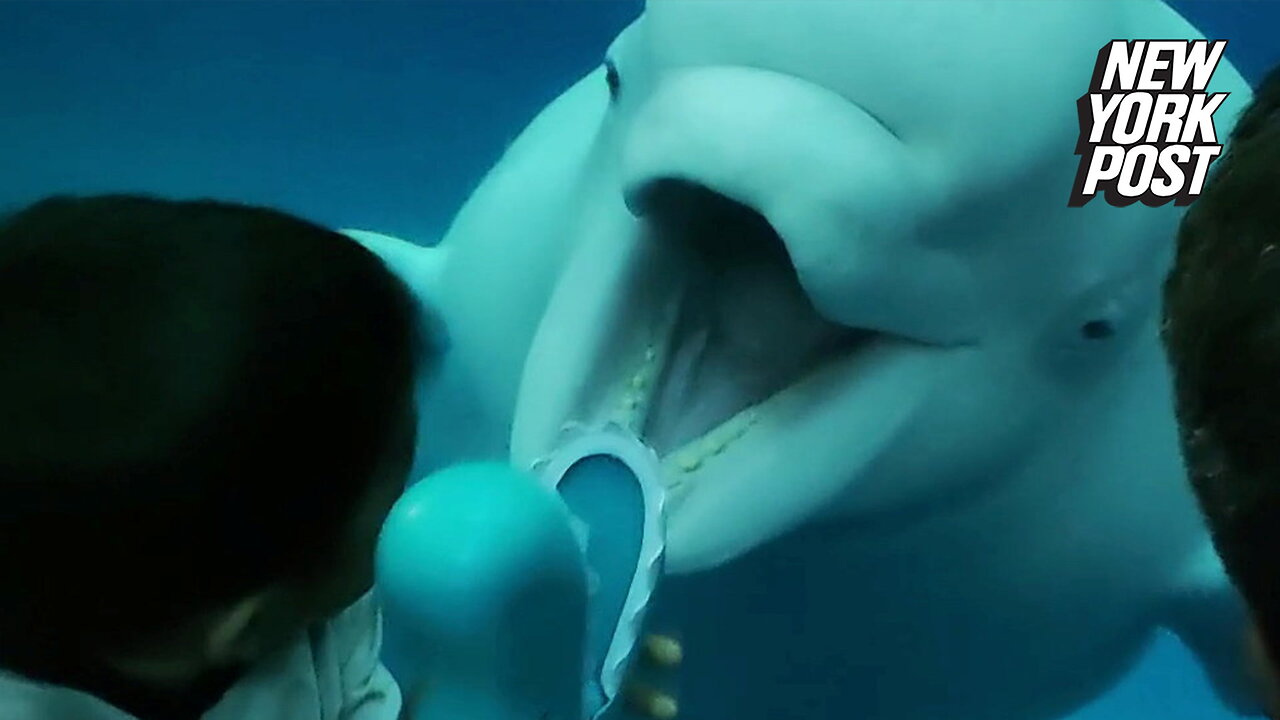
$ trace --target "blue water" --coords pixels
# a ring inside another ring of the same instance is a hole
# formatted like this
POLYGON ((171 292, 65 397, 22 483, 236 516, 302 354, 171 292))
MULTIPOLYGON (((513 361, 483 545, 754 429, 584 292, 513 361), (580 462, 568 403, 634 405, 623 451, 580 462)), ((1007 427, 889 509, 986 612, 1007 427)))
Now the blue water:
MULTIPOLYGON (((384 2, 6 2, 0 10, 0 207, 16 205, 55 191, 150 190, 175 195, 214 195, 275 205, 333 225, 368 227, 429 243, 438 238, 461 201, 531 115, 598 60, 612 37, 641 11, 639 0, 384 2)), ((1251 80, 1280 59, 1280 3, 1251 0, 1185 0, 1173 3, 1211 36, 1230 38, 1229 56, 1251 80)))
MULTIPOLYGON (((0 2, 0 208, 18 205, 52 192, 150 191, 179 196, 208 195, 274 205, 331 225, 367 227, 428 243, 435 242, 470 189, 535 111, 596 62, 614 35, 640 12, 639 1, 457 1, 449 2, 0 2)), ((1200 675, 1181 646, 1164 640, 1139 671, 1149 682, 1132 684, 1085 714, 1092 720, 1159 717, 1169 720, 1212 719, 1207 688, 1184 679, 1200 675)), ((1173 4, 1212 37, 1231 39, 1228 55, 1253 82, 1280 59, 1280 3, 1255 0, 1183 0, 1173 4)))
POLYGON ((173 195, 213 195, 275 205, 332 225, 363 226, 424 241, 436 240, 470 189, 532 115, 599 60, 611 38, 640 12, 640 2, 226 2, 0 2, 0 206, 26 202, 53 191, 151 190, 173 195))

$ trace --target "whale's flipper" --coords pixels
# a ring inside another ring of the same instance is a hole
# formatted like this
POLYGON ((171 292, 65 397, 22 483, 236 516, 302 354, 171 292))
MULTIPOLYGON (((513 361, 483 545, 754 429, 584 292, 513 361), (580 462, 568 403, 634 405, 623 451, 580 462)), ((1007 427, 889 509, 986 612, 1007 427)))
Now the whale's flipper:
POLYGON ((1260 688, 1251 682, 1246 644, 1248 617, 1246 606, 1228 577, 1218 555, 1208 542, 1192 559, 1163 609, 1162 618, 1166 627, 1174 632, 1198 658, 1223 703, 1237 712, 1250 717, 1261 717, 1265 715, 1260 688))
POLYGON ((457 353, 456 333, 460 327, 473 330, 477 323, 460 321, 450 310, 453 305, 445 301, 443 276, 450 265, 451 250, 444 246, 427 246, 372 231, 348 229, 341 232, 375 253, 409 288, 422 308, 423 333, 431 346, 432 355, 419 378, 418 403, 422 419, 412 477, 419 478, 435 469, 460 463, 493 459, 505 455, 505 442, 500 439, 508 423, 501 415, 491 412, 483 397, 494 379, 487 364, 478 372, 472 372, 476 365, 457 353), (453 417, 452 422, 435 422, 439 417, 453 417))
POLYGON ((642 633, 644 621, 661 575, 664 552, 663 497, 657 457, 629 433, 611 425, 601 430, 570 429, 562 446, 537 468, 547 483, 556 489, 577 520, 578 533, 586 558, 590 580, 590 591, 584 693, 584 718, 604 718, 619 697, 642 633))
POLYGON ((440 309, 441 280, 449 253, 446 248, 435 246, 426 246, 381 233, 355 229, 346 229, 338 231, 355 240, 379 256, 388 267, 407 284, 416 297, 433 313, 438 314, 440 309))
POLYGON ((582 720, 581 695, 587 604, 586 576, 581 550, 562 501, 530 475, 500 464, 469 464, 438 472, 412 486, 394 507, 382 531, 377 555, 377 588, 385 610, 384 662, 404 690, 411 720, 582 720))

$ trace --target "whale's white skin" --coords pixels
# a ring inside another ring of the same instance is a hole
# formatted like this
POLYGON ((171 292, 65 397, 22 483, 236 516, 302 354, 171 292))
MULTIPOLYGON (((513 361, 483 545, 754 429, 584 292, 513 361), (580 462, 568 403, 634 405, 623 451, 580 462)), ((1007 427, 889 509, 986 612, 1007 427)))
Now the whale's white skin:
MULTIPOLYGON (((1238 656, 1239 605, 1214 555, 1180 467, 1165 361, 1158 340, 1158 294, 1181 208, 1066 206, 1076 168, 1077 98, 1087 91, 1098 49, 1114 38, 1202 38, 1168 6, 1149 0, 779 2, 770 0, 653 0, 608 51, 618 82, 602 67, 568 90, 533 121, 471 197, 438 248, 424 249, 372 234, 356 234, 381 252, 444 319, 450 343, 446 366, 425 397, 422 462, 509 456, 523 466, 551 451, 565 422, 624 418, 649 434, 642 412, 663 412, 653 388, 685 341, 660 329, 687 276, 688 252, 644 219, 646 191, 667 178, 691 182, 755 210, 778 231, 799 285, 767 269, 723 276, 707 303, 717 316, 703 374, 688 382, 685 415, 700 414, 756 379, 750 372, 804 348, 816 319, 876 334, 701 441, 686 432, 663 451, 671 494, 664 621, 686 638, 682 715, 698 720, 848 717, 863 720, 1028 720, 1069 717, 1118 683, 1162 626, 1180 634, 1231 705, 1253 708, 1238 656)), ((1224 60, 1210 89, 1232 93, 1215 118, 1222 138, 1249 97, 1248 85, 1224 60)))

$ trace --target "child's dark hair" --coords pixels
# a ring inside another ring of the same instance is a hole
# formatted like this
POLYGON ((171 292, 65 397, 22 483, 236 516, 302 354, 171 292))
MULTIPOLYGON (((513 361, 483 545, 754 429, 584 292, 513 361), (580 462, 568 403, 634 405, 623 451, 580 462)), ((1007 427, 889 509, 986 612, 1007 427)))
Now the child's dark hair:
POLYGON ((212 201, 176 202, 137 196, 52 197, 0 221, 0 642, 5 648, 45 646, 64 653, 110 650, 282 582, 322 572, 349 516, 390 456, 412 453, 413 386, 423 353, 418 307, 410 292, 375 255, 347 237, 273 210, 212 201))
POLYGON ((1165 340, 1176 379, 1176 397, 1185 455, 1192 482, 1226 568, 1252 608, 1270 653, 1280 661, 1280 71, 1278 67, 1263 83, 1230 138, 1225 154, 1216 162, 1204 193, 1191 207, 1180 228, 1176 264, 1165 286, 1165 340))

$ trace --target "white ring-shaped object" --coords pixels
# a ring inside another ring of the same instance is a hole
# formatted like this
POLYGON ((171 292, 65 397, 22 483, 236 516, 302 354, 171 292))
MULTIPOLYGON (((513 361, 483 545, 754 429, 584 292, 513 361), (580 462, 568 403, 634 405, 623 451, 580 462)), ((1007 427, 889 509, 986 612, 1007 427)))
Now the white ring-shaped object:
POLYGON ((635 572, 601 671, 600 684, 606 698, 603 707, 592 716, 592 720, 602 717, 618 696, 628 664, 638 642, 651 600, 661 575, 665 549, 665 489, 661 481, 661 465, 657 454, 630 431, 614 423, 597 427, 575 425, 565 426, 560 446, 549 457, 534 464, 535 471, 551 490, 558 490, 558 485, 573 466, 589 457, 608 456, 624 464, 632 471, 640 488, 645 513, 640 551, 635 572))

